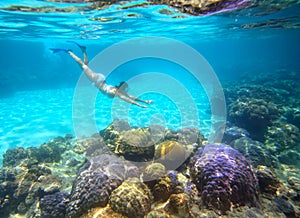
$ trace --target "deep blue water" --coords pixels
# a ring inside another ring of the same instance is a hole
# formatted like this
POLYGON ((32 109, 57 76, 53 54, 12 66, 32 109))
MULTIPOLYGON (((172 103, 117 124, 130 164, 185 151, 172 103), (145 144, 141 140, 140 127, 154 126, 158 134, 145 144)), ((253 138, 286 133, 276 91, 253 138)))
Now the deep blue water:
MULTIPOLYGON (((299 56, 300 58, 299 30, 282 30, 280 34, 276 33, 273 37, 271 29, 269 38, 265 39, 258 38, 261 36, 259 32, 257 38, 245 38, 229 39, 223 40, 218 38, 207 41, 203 41, 199 39, 189 41, 188 44, 194 48, 207 59, 220 79, 235 79, 244 73, 255 73, 271 72, 278 69, 297 70, 300 68, 299 56)), ((73 63, 73 60, 65 55, 53 55, 47 49, 51 47, 74 47, 67 43, 57 42, 50 39, 39 39, 35 42, 24 40, 1 39, 0 43, 3 53, 0 60, 1 68, 1 89, 0 95, 4 96, 19 90, 52 88, 61 87, 74 87, 81 72, 77 65, 73 63)), ((89 56, 93 57, 102 50, 110 45, 101 40, 89 41, 82 42, 88 47, 89 56)))
MULTIPOLYGON (((80 55, 79 49, 66 41, 74 40, 87 46, 90 60, 100 52, 110 46, 131 38, 151 36, 172 38, 187 44, 193 48, 206 59, 213 69, 221 83, 225 81, 236 80, 241 76, 245 74, 254 76, 260 73, 271 73, 281 69, 300 72, 300 52, 299 5, 293 5, 288 8, 259 15, 254 8, 199 17, 184 15, 186 18, 178 18, 158 13, 160 9, 169 7, 163 6, 151 6, 144 8, 133 8, 125 10, 119 10, 116 6, 100 11, 90 11, 70 13, 53 13, 21 12, 6 10, 16 2, 2 1, 0 5, 0 15, 2 19, 0 25, 1 32, 0 37, 1 58, 0 83, 1 125, 0 134, 1 154, 7 149, 17 146, 36 146, 56 136, 70 133, 74 134, 72 109, 74 89, 82 72, 72 59, 63 53, 54 54, 48 49, 53 47, 64 48, 70 48, 80 55), (111 18, 106 22, 100 22, 93 18, 111 18), (260 24, 250 26, 246 24, 260 24)), ((147 125, 152 123, 165 124, 169 127, 179 128, 181 120, 180 113, 172 101, 168 97, 150 92, 140 96, 144 98, 154 98, 155 105, 147 111, 134 108, 118 116, 110 107, 111 99, 101 97, 96 101, 95 118, 99 130, 107 125, 116 117, 120 118, 127 117, 136 125, 147 125)), ((162 60, 150 60, 144 59, 136 62, 126 64, 115 71, 113 77, 107 80, 115 85, 122 81, 146 72, 163 72, 168 75, 173 76, 178 80, 191 92, 198 107, 202 127, 205 134, 210 122, 209 103, 199 84, 191 82, 184 69, 162 60)), ((49 4, 59 7, 63 5, 41 1, 17 1, 19 5, 39 6, 41 4, 49 4)), ((147 85, 147 81, 134 82, 147 85)), ((173 13, 178 14, 174 9, 170 9, 173 13)))

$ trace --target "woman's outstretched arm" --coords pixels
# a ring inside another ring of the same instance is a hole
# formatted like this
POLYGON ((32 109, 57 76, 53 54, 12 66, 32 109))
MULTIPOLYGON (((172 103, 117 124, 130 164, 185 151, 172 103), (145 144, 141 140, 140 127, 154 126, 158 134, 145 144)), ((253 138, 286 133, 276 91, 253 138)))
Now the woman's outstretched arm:
POLYGON ((127 102, 143 108, 147 108, 147 106, 142 105, 136 102, 130 98, 126 97, 126 96, 119 93, 116 95, 121 99, 127 102))
POLYGON ((151 104, 154 102, 151 100, 144 100, 131 95, 126 92, 126 93, 123 94, 125 95, 129 98, 135 101, 144 102, 142 103, 151 104))

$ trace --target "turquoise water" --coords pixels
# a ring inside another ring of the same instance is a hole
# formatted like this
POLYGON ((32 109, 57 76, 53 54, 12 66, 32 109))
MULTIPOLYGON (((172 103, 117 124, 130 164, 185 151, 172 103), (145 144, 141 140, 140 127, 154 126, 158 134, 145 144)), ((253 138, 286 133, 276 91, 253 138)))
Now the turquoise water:
POLYGON ((80 0, 1 0, 0 6, 0 217, 92 217, 93 212, 99 216, 156 217, 300 217, 300 211, 300 106, 300 0, 223 0, 211 5, 215 10, 207 10, 197 17, 165 5, 152 5, 147 1, 122 1, 100 8, 102 1, 80 0), (105 76, 107 84, 116 86, 125 80, 128 85, 128 93, 144 100, 153 100, 152 104, 141 103, 145 108, 130 104, 118 98, 110 98, 97 90, 70 56, 65 52, 53 53, 50 48, 70 49, 82 59, 82 52, 73 42, 86 46, 90 69, 105 76), (140 180, 126 186, 130 176, 137 176, 140 180), (231 147, 219 146, 219 141, 231 147))
MULTIPOLYGON (((208 62, 221 82, 234 80, 245 74, 269 73, 281 69, 296 71, 300 69, 300 49, 299 38, 300 34, 299 5, 295 4, 279 9, 264 7, 250 8, 220 13, 208 16, 189 16, 167 6, 155 5, 151 6, 124 8, 141 2, 133 2, 112 6, 102 10, 82 9, 92 3, 73 4, 38 1, 1 1, 0 6, 0 36, 1 58, 0 85, 1 124, 0 129, 1 155, 9 148, 35 146, 47 141, 56 136, 74 133, 73 97, 77 82, 82 72, 70 57, 62 53, 54 54, 48 49, 54 47, 72 48, 75 53, 81 53, 73 44, 67 43, 68 40, 74 40, 87 46, 90 59, 113 44, 137 37, 155 36, 175 39, 185 43, 198 51, 208 62), (37 12, 10 10, 11 5, 20 5, 35 8, 42 6, 56 8, 76 8, 71 12, 37 12)), ((108 79, 109 83, 116 85, 121 81, 136 77, 144 73, 157 72, 172 76, 184 86, 195 103, 200 122, 195 121, 187 106, 182 114, 175 102, 167 96, 151 92, 151 88, 146 88, 140 98, 155 100, 153 105, 146 109, 124 105, 99 94, 95 102, 94 116, 97 130, 104 129, 114 118, 127 119, 132 126, 147 126, 151 124, 160 124, 172 129, 177 129, 183 126, 199 127, 204 135, 208 136, 211 123, 209 100, 202 86, 178 65, 158 60, 143 59, 118 67, 108 79)), ((136 86, 146 87, 148 82, 136 80, 129 83, 133 94, 136 86)), ((189 106, 184 101, 185 97, 176 94, 181 104, 189 106)), ((174 86, 173 94, 177 92, 174 86)), ((88 131, 82 135, 92 133, 88 131)))

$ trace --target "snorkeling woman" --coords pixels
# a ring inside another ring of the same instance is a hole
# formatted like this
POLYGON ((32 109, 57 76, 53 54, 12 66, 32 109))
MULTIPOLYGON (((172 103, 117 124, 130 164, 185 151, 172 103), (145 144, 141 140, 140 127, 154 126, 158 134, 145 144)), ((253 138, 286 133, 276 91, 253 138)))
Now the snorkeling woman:
POLYGON ((68 53, 79 65, 84 72, 88 79, 104 94, 111 98, 118 97, 123 100, 127 102, 138 106, 143 108, 147 107, 143 105, 138 103, 138 102, 142 102, 148 104, 150 104, 154 102, 151 100, 146 100, 140 99, 127 93, 128 85, 126 82, 122 82, 117 86, 112 86, 107 84, 105 80, 105 76, 102 74, 96 73, 88 67, 88 60, 86 51, 86 47, 72 41, 69 41, 76 44, 81 50, 83 54, 84 59, 83 61, 77 56, 69 49, 55 48, 50 48, 54 53, 62 51, 68 53))

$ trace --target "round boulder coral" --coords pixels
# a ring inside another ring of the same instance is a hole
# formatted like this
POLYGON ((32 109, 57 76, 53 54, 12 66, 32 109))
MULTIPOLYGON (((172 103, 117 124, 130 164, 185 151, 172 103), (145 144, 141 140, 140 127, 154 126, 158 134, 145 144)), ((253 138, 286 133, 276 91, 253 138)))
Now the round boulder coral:
POLYGON ((40 201, 41 215, 44 218, 54 218, 52 217, 60 218, 64 218, 66 215, 66 207, 69 200, 68 199, 69 195, 66 193, 61 192, 57 192, 57 193, 51 195, 47 195, 43 197, 40 201))
POLYGON ((239 152, 231 147, 221 145, 209 144, 202 149, 191 159, 190 170, 192 179, 201 194, 202 204, 213 210, 219 214, 225 214, 233 206, 249 205, 256 206, 258 201, 257 181, 251 165, 247 159, 239 152))
POLYGON ((100 206, 104 207, 108 203, 109 197, 113 189, 115 189, 122 182, 119 180, 112 180, 108 178, 108 176, 102 173, 90 171, 86 170, 86 171, 81 172, 75 181, 72 190, 71 194, 70 201, 67 208, 67 213, 68 217, 78 217, 84 213, 89 209, 95 207, 100 206))
POLYGON ((67 213, 68 217, 78 217, 83 214, 87 212, 91 208, 100 206, 104 207, 108 203, 111 192, 122 183, 123 180, 129 176, 133 176, 136 172, 136 168, 132 166, 127 165, 117 157, 110 155, 105 154, 98 156, 94 157, 88 162, 83 167, 80 171, 73 185, 70 198, 70 201, 67 208, 67 213))
POLYGON ((159 163, 152 163, 146 167, 143 176, 143 181, 151 181, 156 180, 162 177, 166 172, 165 166, 163 164, 159 163))
POLYGON ((153 198, 149 189, 145 184, 141 182, 136 178, 132 178, 125 181, 116 189, 112 192, 110 199, 110 205, 113 210, 126 216, 132 218, 136 218, 143 217, 150 211, 153 198))
POLYGON ((129 123, 127 126, 125 121, 115 121, 105 129, 100 132, 100 134, 111 151, 115 152, 114 153, 125 157, 125 159, 136 161, 143 161, 152 159, 154 154, 154 143, 152 142, 150 132, 148 128, 131 128, 130 130, 129 123))

